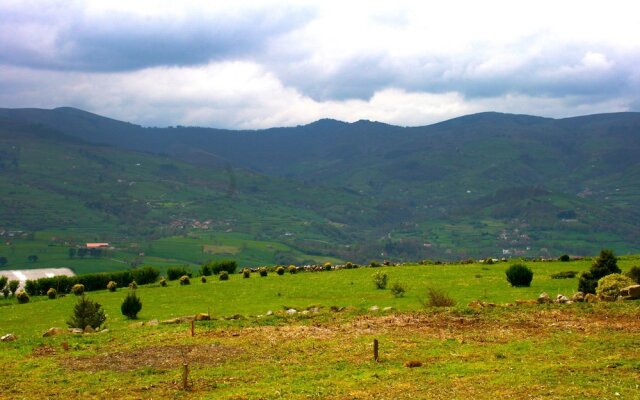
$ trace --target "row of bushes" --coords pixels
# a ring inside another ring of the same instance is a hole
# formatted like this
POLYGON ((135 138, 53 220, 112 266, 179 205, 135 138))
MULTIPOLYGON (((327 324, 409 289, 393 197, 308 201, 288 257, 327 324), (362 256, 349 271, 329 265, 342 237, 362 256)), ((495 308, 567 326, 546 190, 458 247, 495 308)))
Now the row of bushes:
POLYGON ((59 293, 70 293, 73 286, 77 284, 83 285, 85 291, 105 290, 110 281, 116 282, 117 287, 127 287, 130 283, 134 281, 138 284, 147 284, 156 282, 160 274, 158 269, 151 267, 143 267, 141 268, 116 272, 106 272, 73 276, 57 276, 49 278, 42 278, 35 280, 27 280, 25 284, 25 291, 31 295, 46 295, 49 288, 54 288, 59 293))

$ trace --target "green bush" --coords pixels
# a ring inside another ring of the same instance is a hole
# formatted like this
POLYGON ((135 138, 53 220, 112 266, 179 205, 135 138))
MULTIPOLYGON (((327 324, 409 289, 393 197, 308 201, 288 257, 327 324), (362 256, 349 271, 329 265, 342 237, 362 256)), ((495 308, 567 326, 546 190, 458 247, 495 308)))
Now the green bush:
POLYGON ((422 301, 423 307, 451 307, 455 305, 455 300, 452 298, 442 289, 428 288, 427 293, 427 297, 426 301, 422 301))
POLYGON ((284 275, 285 272, 285 268, 281 266, 278 266, 275 270, 278 275, 284 275))
POLYGON ((166 287, 167 285, 166 279, 163 277, 161 277, 159 282, 161 287, 166 287))
POLYGON ((262 277, 266 277, 268 275, 268 271, 266 267, 260 267, 258 271, 260 276, 262 277))
POLYGON ((598 284, 596 290, 596 294, 605 298, 609 300, 614 300, 618 297, 620 293, 620 289, 636 284, 633 280, 627 276, 620 274, 616 273, 614 274, 610 274, 603 277, 598 280, 598 284))
POLYGON ((155 283, 159 279, 160 272, 158 269, 148 266, 147 266, 131 270, 132 280, 142 285, 145 284, 155 283))
POLYGON ((209 263, 206 263, 201 265, 200 274, 203 276, 210 276, 212 273, 209 263))
POLYGON ((85 286, 81 284, 76 284, 72 286, 71 291, 71 292, 77 296, 83 295, 85 290, 85 286))
POLYGON ((331 271, 332 269, 332 264, 330 262, 326 262, 323 267, 324 270, 327 271, 331 271))
POLYGON ((128 285, 129 289, 136 290, 138 287, 137 283, 135 280, 133 281, 128 285))
POLYGON ((171 267, 167 268, 167 276, 168 280, 176 280, 181 279, 182 276, 186 276, 190 278, 192 274, 191 270, 189 270, 184 266, 181 266, 177 267, 171 267))
POLYGON ((490 265, 494 264, 493 258, 491 257, 489 257, 484 260, 484 264, 490 265))
POLYGON ((28 303, 30 299, 28 294, 23 290, 20 290, 15 293, 15 295, 18 302, 18 303, 23 304, 28 303))
POLYGON ((618 274, 622 272, 617 265, 617 259, 611 250, 603 249, 598 257, 593 262, 590 271, 584 272, 580 275, 578 290, 584 293, 596 293, 596 287, 597 289, 599 279, 610 274, 618 274))
POLYGON ((219 275, 219 280, 224 281, 229 280, 229 273, 226 271, 221 271, 219 275))
POLYGON ((210 273, 217 275, 223 271, 225 271, 229 274, 235 273, 237 266, 237 262, 234 260, 220 260, 218 261, 210 261, 203 265, 203 270, 205 266, 212 272, 210 273))
POLYGON ((8 280, 9 279, 5 276, 0 276, 0 290, 4 289, 6 287, 8 280))
POLYGON ((518 287, 529 287, 533 278, 533 274, 532 270, 523 264, 512 264, 506 271, 506 275, 507 279, 511 286, 518 287))
POLYGON ((200 280, 201 280, 202 283, 206 283, 207 281, 207 279, 205 275, 202 275, 200 280))
POLYGON ((131 291, 127 293, 127 295, 121 305, 121 311, 123 315, 130 319, 136 319, 138 314, 142 308, 142 304, 140 299, 137 295, 135 291, 131 291))
POLYGON ((570 256, 566 254, 563 254, 563 255, 559 257, 559 261, 563 262, 567 262, 570 261, 570 256))
POLYGON ((190 277, 188 275, 184 275, 179 278, 180 285, 190 285, 190 277))
POLYGON ((287 270, 290 274, 294 274, 297 273, 297 267, 294 265, 290 265, 287 269, 287 270))
POLYGON ((377 268, 381 267, 381 264, 375 260, 370 262, 370 267, 375 268, 377 268))
POLYGON ((8 284, 9 291, 12 293, 10 294, 15 296, 17 290, 20 284, 21 283, 17 280, 10 280, 8 284))
POLYGON ((385 289, 387 285, 388 277, 386 273, 381 271, 377 271, 379 272, 374 273, 372 277, 373 277, 374 284, 377 289, 385 289))
POLYGON ((638 284, 640 284, 640 267, 636 266, 634 266, 630 268, 630 269, 625 275, 632 279, 633 280, 638 284))
POLYGON ((115 292, 117 288, 117 283, 114 281, 109 281, 107 285, 107 289, 111 292, 115 292))
POLYGON ((55 299, 57 297, 57 293, 56 289, 52 288, 50 288, 47 292, 47 297, 50 299, 55 299))
POLYGON ((405 289, 403 285, 397 282, 396 282, 392 285, 391 290, 392 294, 397 298, 403 297, 405 293, 405 289))
POLYGON ((251 270, 248 268, 244 268, 242 271, 243 278, 250 278, 251 270))
POLYGON ((106 320, 106 316, 100 304, 89 299, 83 294, 78 300, 77 304, 74 307, 72 318, 67 323, 69 327, 83 329, 88 326, 90 326, 95 329, 99 328, 106 320))
POLYGON ((575 278, 578 272, 576 271, 564 271, 557 273, 549 275, 551 279, 568 279, 575 278))
POLYGON ((353 269, 353 263, 349 262, 346 262, 345 265, 345 269, 353 269))

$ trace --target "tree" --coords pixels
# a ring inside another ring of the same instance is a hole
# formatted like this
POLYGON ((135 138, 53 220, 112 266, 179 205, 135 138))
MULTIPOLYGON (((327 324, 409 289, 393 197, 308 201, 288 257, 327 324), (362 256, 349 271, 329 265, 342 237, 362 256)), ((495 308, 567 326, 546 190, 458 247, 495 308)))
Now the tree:
POLYGON ((9 279, 5 276, 0 276, 0 290, 4 289, 7 284, 8 280, 9 279))
POLYGON ((2 256, 0 256, 0 267, 4 267, 8 262, 8 259, 6 257, 2 256))
POLYGON ((38 260, 38 256, 36 255, 29 255, 27 258, 29 262, 37 262, 38 260))
POLYGON ((99 328, 106 320, 105 314, 100 304, 91 300, 82 294, 74 308, 74 312, 71 318, 67 323, 71 328, 79 328, 83 329, 89 326, 95 329, 99 328))
POLYGON ((579 280, 578 290, 584 293, 595 293, 598 284, 598 280, 605 276, 615 273, 619 274, 621 271, 617 264, 617 259, 612 250, 607 249, 603 249, 598 257, 593 261, 590 271, 586 272, 583 272, 579 280))
POLYGON ((13 296, 14 295, 15 295, 20 283, 18 280, 11 280, 8 285, 9 290, 13 296))
POLYGON ((139 297, 137 296, 135 291, 130 291, 125 298, 121 306, 121 311, 123 315, 130 319, 136 319, 138 314, 142 308, 142 304, 139 297))

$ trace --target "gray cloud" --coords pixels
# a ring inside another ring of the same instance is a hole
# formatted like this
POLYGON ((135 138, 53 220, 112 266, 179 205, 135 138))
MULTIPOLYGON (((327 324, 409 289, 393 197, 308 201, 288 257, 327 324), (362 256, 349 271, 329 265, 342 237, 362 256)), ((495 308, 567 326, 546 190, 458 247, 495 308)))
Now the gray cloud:
POLYGON ((0 28, 0 63, 11 65, 42 69, 91 71, 127 71, 157 66, 195 65, 217 60, 246 58, 260 53, 268 42, 279 35, 293 30, 307 22, 313 17, 313 10, 307 7, 281 7, 257 8, 238 14, 201 15, 194 10, 181 19, 170 15, 147 17, 124 13, 89 16, 79 8, 66 8, 4 9, 0 6, 3 28, 0 28))

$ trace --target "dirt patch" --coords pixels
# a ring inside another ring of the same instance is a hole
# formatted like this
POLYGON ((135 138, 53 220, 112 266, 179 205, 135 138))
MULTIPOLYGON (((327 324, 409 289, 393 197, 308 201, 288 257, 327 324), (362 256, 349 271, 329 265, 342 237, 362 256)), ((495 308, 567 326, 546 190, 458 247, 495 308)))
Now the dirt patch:
POLYGON ((144 347, 134 350, 120 351, 102 355, 73 357, 67 358, 61 361, 64 367, 72 370, 83 371, 108 370, 123 372, 147 368, 166 370, 179 367, 186 361, 190 365, 214 365, 221 364, 240 355, 242 350, 234 347, 216 344, 204 344, 199 345, 153 346, 144 347))
POLYGON ((55 350, 52 346, 48 345, 42 345, 35 347, 32 351, 32 355, 36 357, 40 357, 49 356, 56 354, 55 350))

